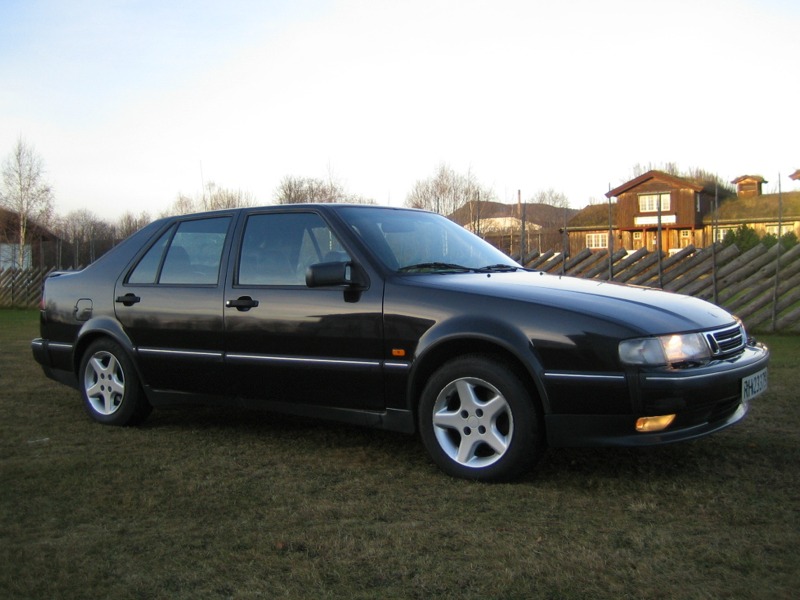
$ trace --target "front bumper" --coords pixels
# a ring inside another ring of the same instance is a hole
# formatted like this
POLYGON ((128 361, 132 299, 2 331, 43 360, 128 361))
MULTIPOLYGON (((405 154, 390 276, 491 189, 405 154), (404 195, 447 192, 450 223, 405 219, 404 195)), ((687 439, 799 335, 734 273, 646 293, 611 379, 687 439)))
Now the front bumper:
POLYGON ((551 414, 545 416, 548 442, 553 447, 605 446, 652 446, 696 439, 728 427, 742 420, 750 408, 741 396, 742 379, 766 368, 769 361, 769 351, 765 346, 758 344, 747 345, 742 353, 731 359, 715 361, 704 367, 680 370, 641 371, 627 375, 633 413, 627 414, 551 414), (636 419, 643 416, 655 416, 675 413, 676 417, 670 426, 661 432, 640 433, 635 430, 636 419))

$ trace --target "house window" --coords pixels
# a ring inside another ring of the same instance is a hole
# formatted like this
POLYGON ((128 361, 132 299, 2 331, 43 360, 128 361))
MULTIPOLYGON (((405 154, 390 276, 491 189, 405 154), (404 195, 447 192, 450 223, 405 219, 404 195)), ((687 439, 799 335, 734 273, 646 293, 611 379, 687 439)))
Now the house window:
POLYGON ((661 212, 670 211, 670 192, 663 192, 665 193, 647 194, 639 195, 639 212, 659 212, 659 200, 661 212))
POLYGON ((780 230, 780 234, 783 235, 790 231, 791 231, 791 227, 784 224, 780 226, 776 224, 772 225, 765 225, 765 234, 777 236, 779 235, 779 228, 780 230))
POLYGON ((592 249, 608 248, 608 233, 595 233, 593 234, 587 234, 586 239, 586 244, 587 248, 592 249))
POLYGON ((714 236, 714 242, 722 242, 728 232, 736 232, 736 228, 729 227, 725 228, 719 228, 715 229, 714 236))
MULTIPOLYGON (((0 269, 17 268, 19 267, 20 244, 8 244, 4 243, 0 245, 0 269)), ((23 266, 24 269, 30 269, 32 265, 31 256, 31 245, 26 243, 24 247, 23 266)))

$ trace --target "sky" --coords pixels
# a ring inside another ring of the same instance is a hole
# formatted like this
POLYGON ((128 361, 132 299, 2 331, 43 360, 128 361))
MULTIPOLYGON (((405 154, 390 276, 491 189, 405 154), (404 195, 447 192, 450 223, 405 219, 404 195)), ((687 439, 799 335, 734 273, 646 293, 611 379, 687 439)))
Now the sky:
POLYGON ((126 213, 159 215, 181 194, 197 198, 207 183, 251 194, 259 204, 273 203, 278 183, 287 176, 335 179, 351 193, 400 207, 417 181, 431 178, 442 163, 463 174, 469 172, 504 203, 551 189, 567 196, 573 208, 581 208, 634 176, 634 166, 674 163, 683 169, 701 168, 728 181, 745 174, 763 175, 768 191, 800 189, 787 175, 800 168, 798 103, 800 96, 800 3, 795 0, 570 0, 563 2, 532 0, 174 0, 3 0, 0 4, 0 157, 5 160, 20 137, 43 159, 59 215, 83 208, 110 222, 126 213))

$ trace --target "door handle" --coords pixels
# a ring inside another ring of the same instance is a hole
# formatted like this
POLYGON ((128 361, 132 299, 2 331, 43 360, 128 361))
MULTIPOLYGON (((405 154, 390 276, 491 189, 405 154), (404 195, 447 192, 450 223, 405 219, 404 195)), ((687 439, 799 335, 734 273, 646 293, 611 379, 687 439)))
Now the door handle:
POLYGON ((125 306, 132 306, 137 303, 141 301, 140 297, 132 293, 129 293, 122 296, 117 296, 116 300, 117 303, 121 303, 125 306))
POLYGON ((260 303, 256 300, 255 300, 248 296, 243 296, 233 300, 227 300, 225 306, 231 308, 235 308, 240 311, 245 312, 252 308, 257 307, 260 303))

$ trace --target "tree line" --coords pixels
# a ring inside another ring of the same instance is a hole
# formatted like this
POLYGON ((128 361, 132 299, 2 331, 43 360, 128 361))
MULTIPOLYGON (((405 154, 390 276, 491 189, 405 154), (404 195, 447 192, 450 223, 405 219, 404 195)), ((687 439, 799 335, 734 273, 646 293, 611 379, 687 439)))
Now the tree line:
MULTIPOLYGON (((31 256, 27 253, 36 235, 32 235, 31 228, 37 228, 40 245, 45 230, 54 236, 46 261, 48 265, 60 268, 79 267, 92 262, 120 241, 157 218, 179 214, 257 205, 256 198, 247 191, 225 187, 214 182, 206 183, 200 193, 192 196, 179 193, 170 205, 158 214, 128 211, 112 222, 102 219, 88 209, 78 209, 61 216, 56 213, 54 191, 47 181, 43 160, 32 145, 20 137, 3 163, 0 203, 15 218, 0 219, 0 242, 15 251, 12 262, 21 269, 31 262, 31 256)), ((424 209, 450 216, 465 208, 468 212, 470 229, 480 235, 481 208, 487 202, 497 202, 494 190, 480 183, 474 172, 459 173, 442 162, 430 177, 417 181, 406 197, 405 206, 424 209)), ((375 204, 374 200, 351 192, 331 174, 326 178, 285 176, 274 191, 271 202, 276 204, 319 203, 340 203, 375 204)), ((528 200, 560 207, 569 207, 567 197, 551 189, 537 193, 528 200)))

